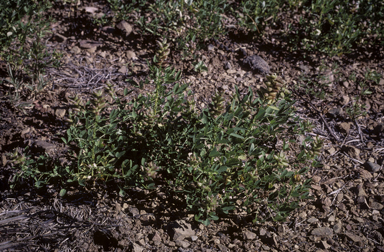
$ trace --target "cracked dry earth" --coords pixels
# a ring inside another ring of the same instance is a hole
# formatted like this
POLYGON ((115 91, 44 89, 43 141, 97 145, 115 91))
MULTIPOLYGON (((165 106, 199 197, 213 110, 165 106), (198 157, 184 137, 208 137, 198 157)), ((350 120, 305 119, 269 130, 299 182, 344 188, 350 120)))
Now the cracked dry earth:
MULTIPOLYGON (((207 72, 195 73, 190 60, 181 60, 180 52, 172 51, 168 63, 183 72, 183 81, 189 83, 199 106, 204 107, 210 102, 211 96, 220 87, 229 98, 236 86, 241 90, 246 90, 250 87, 255 90, 263 86, 264 73, 273 72, 281 76, 295 96, 297 113, 301 118, 311 121, 315 126, 310 135, 319 135, 325 142, 320 158, 323 167, 311 168, 308 177, 312 177, 311 192, 313 199, 301 203, 300 208, 293 212, 286 222, 279 223, 269 222, 252 224, 252 217, 234 216, 223 218, 206 227, 195 222, 189 212, 185 212, 182 200, 169 197, 159 189, 154 191, 134 190, 128 192, 126 197, 120 197, 114 188, 98 185, 88 191, 72 188, 64 198, 59 197, 57 188, 50 186, 42 190, 33 189, 32 181, 24 181, 17 191, 9 189, 9 180, 12 176, 12 165, 5 154, 15 148, 22 151, 28 144, 36 154, 45 152, 58 157, 67 150, 59 137, 66 131, 66 124, 63 120, 67 115, 70 104, 67 98, 77 92, 86 98, 94 91, 103 88, 108 80, 120 93, 125 88, 134 89, 133 95, 151 92, 154 88, 150 83, 139 89, 136 84, 145 79, 149 69, 146 61, 153 58, 156 48, 156 38, 142 35, 134 25, 134 16, 121 25, 98 27, 92 23, 88 12, 79 12, 75 20, 63 17, 71 17, 69 8, 59 5, 54 7, 51 14, 59 21, 51 26, 52 34, 47 37, 47 47, 63 52, 62 67, 58 69, 49 69, 47 73, 52 85, 36 96, 31 107, 23 112, 12 108, 5 93, 12 91, 5 84, 0 87, 1 104, 0 139, 1 164, 0 175, 0 251, 247 251, 384 251, 383 241, 384 229, 384 179, 383 175, 384 141, 384 80, 382 76, 378 83, 365 81, 372 94, 363 97, 362 101, 366 106, 367 114, 352 122, 345 111, 352 106, 354 97, 360 92, 358 83, 364 81, 364 76, 368 69, 374 70, 383 76, 383 48, 367 48, 354 50, 351 54, 331 58, 316 54, 305 55, 300 52, 288 52, 283 41, 271 30, 267 30, 263 37, 255 39, 240 30, 230 30, 229 35, 218 40, 207 40, 195 54, 209 67, 207 72), (315 99, 305 91, 309 88, 319 93, 313 83, 320 83, 327 94, 323 99, 315 99), (357 76, 354 81, 349 76, 357 76)), ((106 9, 94 3, 83 2, 79 9, 89 6, 106 9)), ((7 78, 6 70, 3 65, 0 78, 7 78)))

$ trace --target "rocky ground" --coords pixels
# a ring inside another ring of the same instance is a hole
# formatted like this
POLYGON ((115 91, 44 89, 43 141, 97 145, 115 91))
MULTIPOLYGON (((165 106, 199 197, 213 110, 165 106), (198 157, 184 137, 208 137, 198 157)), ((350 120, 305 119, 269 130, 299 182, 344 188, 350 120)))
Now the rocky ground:
MULTIPOLYGON (((52 34, 47 37, 47 47, 63 53, 62 66, 58 69, 48 69, 47 74, 51 85, 34 97, 32 105, 22 110, 14 108, 6 94, 12 91, 7 85, 0 85, 0 150, 2 157, 0 172, 0 251, 253 251, 383 251, 384 219, 384 179, 382 170, 384 158, 384 78, 380 77, 377 83, 365 77, 369 69, 383 75, 384 55, 383 47, 358 49, 349 54, 333 58, 315 53, 309 55, 299 51, 289 52, 273 30, 267 30, 264 36, 256 39, 241 30, 231 28, 229 35, 218 40, 208 40, 194 54, 206 64, 208 72, 194 72, 191 60, 182 60, 180 52, 171 52, 168 64, 183 72, 183 81, 188 82, 200 107, 206 106, 217 89, 221 88, 229 98, 237 86, 239 90, 256 89, 262 87, 265 73, 272 72, 282 77, 297 100, 297 114, 315 125, 312 136, 319 135, 325 142, 320 158, 322 166, 310 169, 312 199, 301 203, 299 208, 283 223, 268 222, 253 224, 249 219, 235 216, 215 222, 208 226, 196 223, 190 214, 186 213, 182 204, 164 195, 161 191, 132 190, 126 197, 120 197, 117 192, 102 187, 87 191, 72 189, 65 198, 59 197, 57 189, 53 185, 43 190, 35 190, 29 180, 16 190, 10 190, 9 181, 13 174, 12 164, 5 154, 15 148, 21 151, 28 144, 33 150, 59 155, 66 149, 60 138, 66 129, 64 120, 70 105, 68 97, 77 93, 86 97, 109 82, 121 93, 124 88, 134 89, 133 95, 150 92, 154 89, 149 82, 142 90, 137 86, 149 73, 147 62, 152 60, 156 49, 155 37, 141 34, 134 24, 134 17, 123 23, 101 27, 89 21, 91 13, 79 9, 76 20, 71 19, 71 8, 57 5, 51 13, 58 22, 51 25, 52 34), (373 93, 361 98, 367 113, 352 121, 346 112, 361 91, 361 82, 373 93), (318 93, 325 90, 325 96, 317 99, 311 92, 318 93)), ((2 61, 1 78, 7 78, 6 66, 2 61)), ((106 9, 94 3, 83 3, 82 8, 89 6, 106 9)))

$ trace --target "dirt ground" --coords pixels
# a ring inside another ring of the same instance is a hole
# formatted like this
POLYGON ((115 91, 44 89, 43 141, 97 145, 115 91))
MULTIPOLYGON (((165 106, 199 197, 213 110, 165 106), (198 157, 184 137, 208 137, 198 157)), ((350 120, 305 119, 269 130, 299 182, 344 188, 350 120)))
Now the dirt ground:
MULTIPOLYGON (((86 97, 94 91, 102 89, 109 80, 120 93, 124 88, 134 89, 132 95, 151 92, 154 87, 147 83, 142 90, 134 85, 144 79, 148 74, 147 60, 152 61, 156 48, 155 37, 141 34, 134 25, 134 18, 127 20, 128 25, 122 30, 116 25, 100 27, 90 21, 90 13, 79 10, 75 20, 68 6, 56 5, 51 11, 57 22, 51 25, 52 34, 47 37, 47 47, 63 53, 62 68, 48 70, 47 75, 51 80, 51 85, 35 97, 32 106, 23 110, 15 109, 11 104, 6 93, 13 90, 4 85, 0 86, 0 152, 2 156, 0 172, 0 251, 236 251, 384 251, 383 241, 384 229, 384 179, 382 170, 384 158, 384 78, 380 77, 379 84, 363 78, 369 69, 384 76, 384 48, 355 48, 350 54, 337 57, 328 57, 315 53, 309 55, 299 51, 289 52, 284 41, 280 40, 276 31, 267 30, 262 38, 254 38, 243 31, 232 28, 227 36, 217 40, 207 40, 195 54, 209 67, 207 72, 198 73, 194 71, 190 60, 182 60, 180 52, 172 51, 169 57, 169 64, 182 71, 183 81, 188 82, 200 107, 205 107, 218 88, 222 88, 229 98, 237 86, 239 90, 258 89, 263 85, 263 70, 252 69, 244 60, 249 56, 258 55, 266 62, 270 70, 283 78, 296 99, 297 114, 315 125, 311 136, 319 135, 325 142, 320 156, 321 166, 310 170, 312 199, 302 203, 286 222, 279 223, 267 222, 254 225, 248 217, 234 216, 213 223, 207 227, 194 221, 192 216, 184 210, 183 203, 163 194, 161 188, 155 191, 133 190, 121 198, 115 188, 106 188, 101 185, 88 191, 72 188, 65 197, 59 197, 58 189, 52 186, 39 190, 33 189, 33 181, 24 181, 17 190, 10 190, 9 181, 13 173, 12 166, 5 153, 15 149, 21 151, 28 145, 36 152, 45 152, 59 156, 67 150, 60 138, 65 132, 67 111, 70 105, 68 97, 77 93, 86 97), (345 111, 353 105, 353 99, 362 91, 358 84, 364 82, 372 93, 361 98, 367 114, 352 122, 345 111), (326 91, 324 99, 314 99, 307 89, 315 92, 326 91), (319 88, 314 83, 323 84, 319 88)), ((94 6, 102 10, 106 7, 84 1, 81 7, 94 6)), ((7 72, 3 61, 0 72, 0 78, 7 78, 7 72)))

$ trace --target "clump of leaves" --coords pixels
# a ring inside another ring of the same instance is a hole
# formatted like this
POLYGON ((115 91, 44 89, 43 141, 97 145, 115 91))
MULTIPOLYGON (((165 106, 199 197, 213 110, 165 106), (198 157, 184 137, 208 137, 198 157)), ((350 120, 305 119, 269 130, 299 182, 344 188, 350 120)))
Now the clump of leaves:
POLYGON ((156 41, 158 48, 154 57, 154 63, 158 66, 166 66, 166 61, 170 52, 169 45, 166 38, 164 38, 160 40, 160 39, 156 41))
POLYGON ((283 80, 275 74, 271 74, 271 75, 266 76, 267 80, 265 83, 267 87, 267 88, 264 95, 265 99, 269 102, 274 102, 276 99, 282 87, 284 87, 285 84, 283 80))
POLYGON ((17 106, 22 103, 20 99, 25 98, 33 100, 36 94, 44 90, 48 85, 48 81, 43 76, 47 67, 55 67, 59 66, 59 54, 48 51, 43 40, 49 29, 49 24, 51 20, 44 17, 44 13, 52 4, 48 1, 39 1, 41 2, 31 1, 8 0, 0 2, 0 59, 4 59, 8 65, 9 78, 6 84, 12 88, 8 94, 12 103, 17 106))
MULTIPOLYGON (((55 183, 63 188, 63 195, 67 184, 76 182, 83 186, 99 181, 114 181, 118 179, 125 182, 119 184, 122 195, 125 189, 136 187, 151 189, 164 185, 170 194, 185 199, 187 210, 195 214, 195 220, 208 225, 211 221, 232 213, 245 213, 255 216, 255 221, 268 219, 283 220, 297 207, 299 202, 309 197, 308 189, 310 180, 301 180, 299 176, 304 176, 319 150, 319 144, 310 144, 311 138, 307 138, 299 149, 292 148, 297 136, 306 132, 308 124, 304 123, 294 116, 293 101, 288 97, 276 101, 273 106, 253 94, 251 90, 243 96, 238 89, 227 105, 224 101, 223 94, 218 91, 209 107, 200 111, 196 108, 187 84, 179 85, 180 74, 169 68, 164 72, 160 68, 152 67, 157 92, 146 96, 140 95, 129 101, 117 97, 111 85, 107 86, 105 92, 95 94, 91 101, 84 104, 78 99, 74 100, 76 110, 69 119, 71 125, 62 141, 72 148, 67 158, 71 161, 64 167, 59 168, 48 162, 46 167, 40 158, 38 167, 36 162, 29 160, 28 167, 24 165, 19 175, 34 178, 39 185, 52 182, 51 177, 46 173, 38 174, 25 172, 31 170, 49 171, 50 167, 54 167, 55 183), (108 102, 107 95, 112 98, 108 102), (112 109, 109 113, 107 107, 112 109)), ((125 89, 124 96, 128 95, 129 91, 125 89)))

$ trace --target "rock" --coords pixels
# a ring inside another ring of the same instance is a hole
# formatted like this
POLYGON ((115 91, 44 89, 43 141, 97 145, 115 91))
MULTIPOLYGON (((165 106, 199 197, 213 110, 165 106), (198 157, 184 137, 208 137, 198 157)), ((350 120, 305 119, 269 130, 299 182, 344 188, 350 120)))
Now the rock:
POLYGON ((110 26, 106 26, 102 28, 102 32, 103 31, 109 34, 113 34, 114 33, 116 29, 110 26))
POLYGON ((260 236, 265 236, 267 234, 267 230, 263 229, 265 228, 260 228, 260 231, 259 229, 260 236))
POLYGON ((361 185, 360 183, 359 186, 358 184, 356 188, 357 190, 357 196, 360 197, 367 197, 367 195, 364 190, 363 187, 362 183, 361 185))
POLYGON ((99 55, 103 58, 106 58, 106 54, 107 56, 106 51, 102 51, 97 54, 99 55))
POLYGON ((342 108, 336 107, 337 108, 332 108, 327 112, 327 116, 331 118, 342 118, 344 116, 344 112, 342 108))
POLYGON ((321 243, 323 247, 323 248, 328 250, 331 246, 332 245, 330 245, 325 241, 321 241, 321 243))
POLYGON ((221 252, 228 252, 229 250, 226 246, 222 244, 219 244, 217 245, 221 252))
POLYGON ((312 230, 311 234, 315 236, 326 237, 331 238, 333 235, 333 229, 332 229, 328 227, 321 227, 317 228, 314 228, 316 229, 312 230))
POLYGON ((224 65, 224 69, 227 70, 233 69, 232 68, 232 67, 230 63, 231 62, 226 62, 224 65))
POLYGON ((198 239, 198 237, 196 236, 191 236, 191 240, 193 241, 197 241, 198 239))
POLYGON ((129 209, 129 211, 132 215, 134 217, 140 216, 138 215, 140 214, 138 209, 134 207, 133 207, 129 209))
POLYGON ((102 44, 104 43, 95 41, 87 40, 80 40, 79 43, 80 48, 85 49, 90 49, 94 48, 96 49, 98 47, 104 45, 102 44))
POLYGON ((173 234, 171 235, 173 240, 173 241, 177 241, 185 239, 195 235, 195 231, 193 231, 190 224, 185 222, 184 220, 180 220, 173 223, 171 225, 171 229, 173 234))
POLYGON ((208 51, 214 51, 214 47, 215 49, 214 45, 210 44, 208 46, 208 51))
POLYGON ((134 51, 128 50, 126 53, 127 60, 128 59, 137 60, 138 59, 134 51))
POLYGON ((120 22, 116 25, 116 28, 122 32, 125 36, 129 36, 132 32, 132 27, 129 23, 124 20, 120 22))
POLYGON ((358 169, 358 171, 360 175, 363 180, 368 180, 372 178, 374 176, 371 174, 372 173, 368 171, 363 169, 358 169))
POLYGON ((333 155, 336 151, 337 150, 333 147, 332 147, 326 151, 331 155, 333 155))
POLYGON ((48 154, 50 154, 55 151, 56 146, 54 144, 46 142, 47 141, 38 140, 33 143, 33 147, 39 151, 43 151, 48 154))
POLYGON ((349 96, 344 95, 342 96, 340 101, 341 105, 347 105, 348 104, 350 100, 349 96))
POLYGON ((155 234, 152 234, 151 240, 156 244, 159 244, 162 240, 162 239, 158 232, 157 231, 153 233, 155 234))
POLYGON ((178 246, 184 248, 188 248, 191 244, 187 241, 182 240, 178 240, 174 243, 178 246))
POLYGON ((344 122, 337 124, 339 131, 342 133, 348 134, 350 130, 351 124, 350 122, 344 122))
POLYGON ((347 153, 350 157, 358 159, 360 158, 360 150, 353 146, 346 145, 345 144, 342 148, 343 151, 347 153))
POLYGON ((244 239, 247 240, 254 240, 257 236, 256 234, 248 230, 247 230, 242 234, 244 235, 244 239))
POLYGON ((78 46, 75 46, 71 48, 70 51, 74 54, 80 54, 81 50, 78 46))
POLYGON ((369 171, 373 173, 375 173, 381 170, 381 166, 375 163, 367 161, 364 165, 365 168, 369 171))
POLYGON ((361 242, 365 241, 365 238, 363 238, 350 232, 346 232, 345 235, 354 242, 361 242))
POLYGON ((327 70, 329 71, 326 71, 322 73, 322 77, 319 82, 320 83, 323 85, 330 87, 332 86, 335 78, 334 79, 334 75, 332 71, 331 70, 327 70))
POLYGON ((248 66, 254 71, 255 71, 264 75, 266 74, 270 74, 270 67, 264 59, 257 55, 247 56, 243 61, 243 63, 248 66))
POLYGON ((127 72, 127 67, 124 65, 121 67, 120 68, 118 71, 119 73, 126 74, 127 72))
POLYGON ((133 243, 133 246, 132 251, 135 252, 142 252, 145 248, 136 243, 133 243))
POLYGON ((313 223, 317 223, 319 220, 318 219, 314 217, 310 217, 307 221, 307 222, 312 224, 313 223))
POLYGON ((339 233, 342 231, 342 226, 341 222, 339 222, 333 226, 333 231, 338 234, 339 233))
POLYGON ((66 112, 66 110, 64 109, 56 109, 55 114, 58 118, 63 118, 66 112))
POLYGON ((382 210, 384 207, 383 205, 373 200, 375 199, 371 198, 369 200, 369 206, 371 209, 378 210, 382 210))

